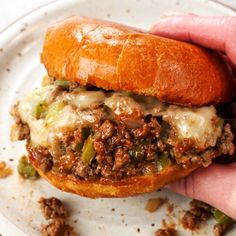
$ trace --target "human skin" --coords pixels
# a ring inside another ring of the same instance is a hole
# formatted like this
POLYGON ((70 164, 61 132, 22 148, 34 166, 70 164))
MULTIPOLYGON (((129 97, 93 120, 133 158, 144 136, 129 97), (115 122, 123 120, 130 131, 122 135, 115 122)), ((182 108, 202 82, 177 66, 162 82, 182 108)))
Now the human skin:
MULTIPOLYGON (((220 51, 225 59, 229 64, 234 75, 236 75, 236 17, 225 16, 209 17, 198 16, 194 14, 178 13, 168 13, 151 28, 150 32, 157 35, 184 41, 188 41, 208 48, 220 51)), ((175 181, 168 186, 171 190, 186 196, 203 201, 219 209, 236 220, 236 162, 235 164, 221 165, 213 164, 207 168, 198 169, 190 175, 182 179, 175 181)))

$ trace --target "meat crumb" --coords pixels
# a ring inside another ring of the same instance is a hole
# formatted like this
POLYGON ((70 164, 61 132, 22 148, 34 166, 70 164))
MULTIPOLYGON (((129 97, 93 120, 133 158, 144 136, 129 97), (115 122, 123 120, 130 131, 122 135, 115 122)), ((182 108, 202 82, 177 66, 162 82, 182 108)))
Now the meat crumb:
POLYGON ((11 175, 12 174, 12 170, 11 168, 7 166, 6 162, 2 161, 0 163, 0 178, 5 178, 11 175))
POLYGON ((169 228, 167 229, 159 229, 155 232, 154 236, 177 236, 177 231, 175 229, 169 228))
MULTIPOLYGON (((198 226, 199 227, 201 222, 204 222, 209 219, 212 215, 212 207, 209 205, 203 202, 196 200, 192 200, 190 203, 190 210, 186 211, 182 219, 181 220, 183 227, 191 230, 195 230, 198 226)), ((213 232, 214 236, 223 236, 230 228, 234 222, 235 221, 228 221, 230 222, 223 223, 219 223, 215 224, 213 228, 213 232)))
POLYGON ((182 219, 181 220, 183 227, 188 229, 193 230, 197 227, 198 227, 200 223, 207 220, 210 216, 210 206, 207 204, 196 200, 192 200, 190 203, 190 210, 186 211, 182 219))
POLYGON ((41 226, 41 235, 44 236, 77 236, 72 227, 66 223, 66 219, 69 215, 62 202, 58 199, 54 197, 49 198, 45 198, 41 197, 38 202, 39 202, 41 208, 44 216, 47 221, 48 219, 48 224, 44 225, 41 226))
POLYGON ((40 205, 44 216, 46 220, 50 219, 61 218, 66 219, 64 218, 68 217, 68 213, 67 211, 60 200, 54 197, 48 198, 48 199, 41 197, 38 202, 39 202, 40 205))
POLYGON ((67 225, 63 219, 57 218, 58 219, 53 219, 52 222, 46 225, 42 225, 42 227, 41 232, 42 236, 75 236, 77 235, 73 232, 73 228, 71 226, 67 225))
POLYGON ((159 209, 163 204, 167 202, 167 199, 165 198, 152 198, 150 199, 149 199, 145 207, 145 210, 151 213, 152 213, 159 209))
POLYGON ((215 224, 213 228, 213 230, 214 236, 223 236, 229 228, 230 224, 224 223, 226 224, 215 224))
POLYGON ((172 214, 174 209, 174 204, 169 202, 167 202, 167 210, 169 214, 172 214))

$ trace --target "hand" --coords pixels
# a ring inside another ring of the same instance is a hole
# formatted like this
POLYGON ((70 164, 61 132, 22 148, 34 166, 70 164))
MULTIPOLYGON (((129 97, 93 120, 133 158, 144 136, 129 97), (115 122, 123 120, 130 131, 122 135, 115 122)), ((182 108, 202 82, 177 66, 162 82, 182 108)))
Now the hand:
MULTIPOLYGON (((223 17, 203 17, 192 14, 171 13, 167 15, 153 26, 150 31, 151 33, 166 37, 184 41, 189 41, 203 46, 209 48, 221 51, 228 62, 230 63, 232 70, 235 74, 236 62, 236 17, 231 17, 227 16, 223 17)), ((168 186, 171 190, 189 197, 203 201, 219 209, 236 220, 236 162, 235 164, 225 165, 221 165, 213 164, 207 168, 198 169, 190 175, 171 184, 168 186)))
POLYGON ((157 35, 179 40, 184 41, 189 41, 203 46, 209 48, 220 51, 225 54, 224 58, 228 61, 236 76, 236 17, 225 16, 211 17, 206 17, 198 16, 194 14, 186 13, 168 13, 158 22, 151 28, 150 32, 157 35))

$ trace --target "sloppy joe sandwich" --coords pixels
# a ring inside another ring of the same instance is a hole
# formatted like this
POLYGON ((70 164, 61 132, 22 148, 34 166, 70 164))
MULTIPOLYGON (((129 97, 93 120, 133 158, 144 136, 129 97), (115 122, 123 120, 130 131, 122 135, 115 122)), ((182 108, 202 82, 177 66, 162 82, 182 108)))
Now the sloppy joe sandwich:
POLYGON ((11 112, 15 119, 11 134, 13 140, 28 140, 26 145, 31 163, 41 175, 59 189, 89 197, 124 197, 149 192, 162 187, 172 181, 185 176, 197 168, 209 166, 214 158, 223 155, 232 155, 234 151, 233 136, 230 125, 219 114, 217 106, 229 102, 233 95, 233 78, 219 53, 187 43, 151 35, 141 30, 105 21, 75 16, 57 23, 47 31, 41 56, 41 60, 49 74, 44 78, 42 87, 30 92, 14 106, 11 112))

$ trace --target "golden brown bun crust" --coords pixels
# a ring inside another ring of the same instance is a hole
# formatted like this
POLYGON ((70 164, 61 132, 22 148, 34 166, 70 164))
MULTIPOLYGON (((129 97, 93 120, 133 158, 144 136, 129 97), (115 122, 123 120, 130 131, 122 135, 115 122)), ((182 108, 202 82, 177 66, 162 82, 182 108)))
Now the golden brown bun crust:
POLYGON ((141 32, 142 31, 133 28, 109 22, 74 16, 58 23, 47 31, 41 59, 47 70, 49 75, 58 79, 66 79, 72 81, 76 81, 83 85, 89 84, 109 90, 128 90, 143 95, 149 95, 154 96, 165 102, 187 105, 201 105, 222 103, 230 100, 233 92, 233 79, 222 59, 217 53, 191 44, 168 39, 141 32))
POLYGON ((86 180, 81 180, 77 179, 71 175, 65 175, 57 174, 52 171, 45 173, 39 168, 39 164, 35 158, 31 155, 30 148, 28 148, 29 156, 31 162, 35 169, 38 171, 39 175, 45 179, 57 188, 63 191, 72 193, 87 197, 93 198, 104 197, 126 197, 140 194, 154 191, 164 186, 172 181, 186 176, 189 174, 199 166, 193 165, 186 169, 182 168, 181 166, 175 165, 168 167, 163 171, 158 174, 146 176, 136 176, 125 179, 119 181, 105 180, 96 180, 90 181, 86 180))

